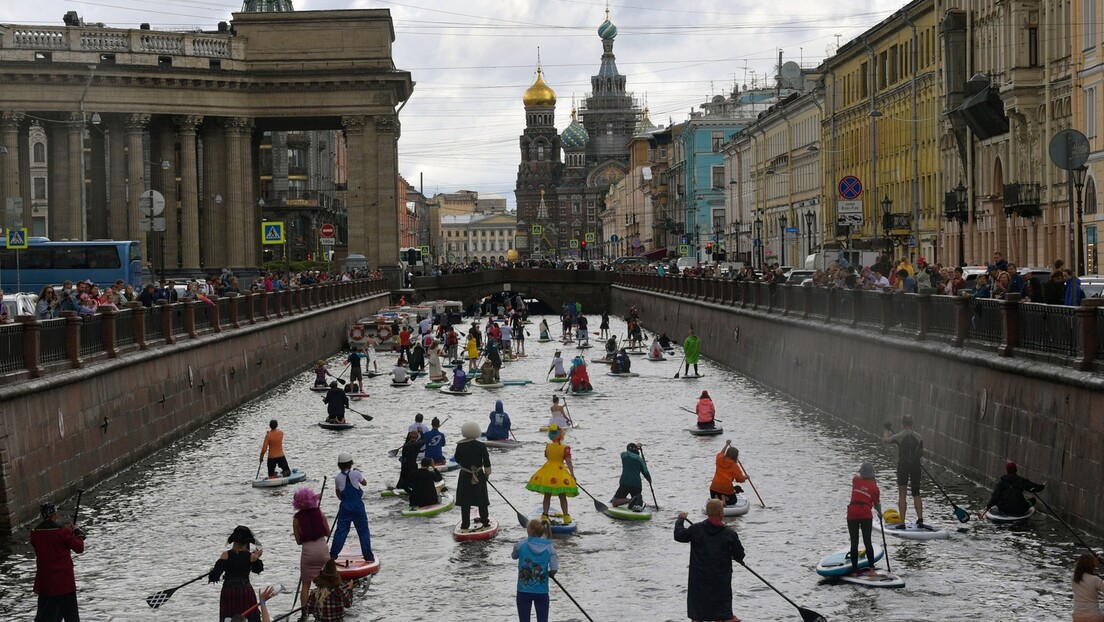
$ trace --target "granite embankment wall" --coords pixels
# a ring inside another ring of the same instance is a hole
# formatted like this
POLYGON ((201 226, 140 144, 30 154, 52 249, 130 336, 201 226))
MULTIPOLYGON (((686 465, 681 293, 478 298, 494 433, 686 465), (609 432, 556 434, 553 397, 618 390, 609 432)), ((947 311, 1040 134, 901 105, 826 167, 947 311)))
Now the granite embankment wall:
POLYGON ((18 381, 0 388, 0 529, 9 530, 37 515, 38 505, 45 500, 59 501, 112 476, 309 367, 343 347, 350 324, 388 304, 389 292, 379 292, 300 311, 223 331, 177 337, 176 343, 151 345, 148 349, 127 351, 116 358, 103 358, 80 368, 18 381))
POLYGON ((993 352, 954 346, 948 337, 931 337, 922 341, 896 334, 808 317, 797 311, 788 315, 726 302, 721 303, 615 285, 612 294, 612 309, 637 305, 647 328, 681 338, 692 325, 701 337, 703 354, 787 395, 870 432, 874 443, 887 419, 899 430, 900 414, 913 413, 929 458, 985 486, 994 485, 1009 458, 1021 464, 1021 472, 1033 480, 1047 483, 1046 499, 1069 523, 1104 535, 1104 451, 1104 375, 1028 359, 1000 357, 993 352))

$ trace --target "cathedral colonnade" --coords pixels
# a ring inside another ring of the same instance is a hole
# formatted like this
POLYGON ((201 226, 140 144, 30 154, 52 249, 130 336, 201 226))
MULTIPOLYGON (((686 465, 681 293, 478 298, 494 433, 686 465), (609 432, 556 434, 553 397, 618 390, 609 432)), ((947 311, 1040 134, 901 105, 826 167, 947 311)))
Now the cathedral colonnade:
POLYGON ((395 268, 398 257, 398 224, 396 219, 398 112, 414 87, 409 73, 395 68, 390 54, 395 32, 387 9, 280 13, 239 13, 212 32, 164 32, 145 29, 118 29, 68 20, 66 25, 0 25, 0 227, 27 227, 33 235, 46 235, 51 239, 132 239, 146 242, 148 228, 165 229, 149 236, 146 256, 172 272, 195 273, 228 267, 248 273, 262 263, 259 146, 266 131, 341 130, 348 164, 347 183, 339 189, 348 212, 348 252, 365 254, 371 267, 395 268), (150 223, 139 209, 139 197, 149 189, 165 196, 164 223, 150 223))

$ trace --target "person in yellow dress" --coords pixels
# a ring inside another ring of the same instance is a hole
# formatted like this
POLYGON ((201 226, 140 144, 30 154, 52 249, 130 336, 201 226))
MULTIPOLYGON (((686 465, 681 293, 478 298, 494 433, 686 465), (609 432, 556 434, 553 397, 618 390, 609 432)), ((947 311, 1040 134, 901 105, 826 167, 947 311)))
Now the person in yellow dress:
POLYGON ((550 442, 546 444, 545 453, 546 462, 537 472, 533 474, 526 485, 526 489, 543 494, 542 520, 548 520, 549 508, 552 495, 559 496, 564 525, 570 524, 572 520, 568 511, 568 497, 574 497, 578 495, 573 466, 570 447, 563 444, 565 429, 553 424, 548 431, 550 442))

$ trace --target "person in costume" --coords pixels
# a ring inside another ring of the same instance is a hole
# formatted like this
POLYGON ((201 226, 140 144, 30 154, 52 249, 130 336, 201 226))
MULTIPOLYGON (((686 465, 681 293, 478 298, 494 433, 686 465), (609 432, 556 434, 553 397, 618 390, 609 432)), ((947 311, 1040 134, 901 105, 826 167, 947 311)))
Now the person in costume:
POLYGON ((554 425, 563 428, 567 428, 571 423, 570 418, 566 412, 565 405, 561 403, 559 396, 553 396, 553 402, 551 408, 551 414, 548 426, 550 427, 554 425))
POLYGON ((685 369, 684 374, 689 375, 690 366, 693 365, 694 369, 694 376, 700 375, 698 369, 700 339, 695 333, 694 329, 691 328, 683 344, 684 355, 685 359, 685 369))
POLYGON ((859 574, 858 564, 859 552, 859 533, 861 532, 867 558, 869 565, 864 574, 872 573, 875 565, 875 555, 871 537, 872 527, 872 508, 881 514, 880 491, 875 481, 875 473, 871 462, 861 464, 858 475, 853 476, 851 498, 847 511, 847 524, 850 541, 850 557, 852 574, 859 574))
POLYGON ((79 617, 74 568, 71 552, 81 554, 84 550, 84 532, 70 524, 63 524, 54 504, 47 502, 40 505, 41 522, 30 531, 30 542, 34 550, 36 570, 33 589, 37 597, 36 621, 61 622, 77 622, 79 617))
POLYGON ((572 391, 577 392, 588 392, 594 390, 590 382, 585 361, 581 356, 575 356, 572 362, 572 366, 568 373, 569 373, 572 391))
POLYGON ((413 347, 409 356, 409 365, 410 370, 415 372, 424 370, 426 365, 426 353, 425 348, 420 339, 413 347))
POLYGON ((429 382, 443 382, 447 377, 442 367, 440 349, 436 341, 431 340, 428 349, 428 360, 429 382))
POLYGON ((551 498, 554 494, 559 497, 564 525, 570 524, 572 520, 568 510, 568 497, 574 497, 578 495, 573 468, 570 446, 563 444, 565 429, 558 426, 549 426, 548 435, 551 442, 546 444, 544 455, 546 459, 545 464, 531 476, 526 486, 527 490, 543 494, 542 509, 542 520, 548 519, 551 498))
POLYGON ((611 371, 614 373, 631 373, 631 363, 630 358, 625 348, 622 348, 614 358, 614 360, 611 364, 611 371))
POLYGON ((1006 465, 1006 473, 998 482, 984 510, 978 513, 979 520, 983 520, 990 509, 997 507, 1002 513, 1014 516, 1021 516, 1027 513, 1034 504, 1034 500, 1029 501, 1024 496, 1023 492, 1038 493, 1045 489, 1045 484, 1037 484, 1017 474, 1018 468, 1015 462, 1009 461, 1006 465))
POLYGON ((520 622, 529 622, 531 613, 535 608, 537 622, 549 622, 549 578, 555 576, 558 570, 558 556, 552 544, 551 528, 549 524, 532 518, 527 525, 527 537, 520 539, 513 547, 511 557, 518 560, 518 574, 516 602, 520 622))
POLYGON ((399 479, 394 488, 405 490, 409 493, 411 488, 412 483, 410 479, 413 474, 418 468, 418 457, 424 447, 424 443, 420 431, 415 430, 408 430, 405 441, 401 448, 401 463, 399 479))
POLYGON ((740 622, 732 611, 732 560, 742 564, 745 554, 744 549, 737 533, 723 523, 723 502, 712 498, 706 505, 707 520, 686 527, 687 512, 679 513, 674 529, 674 539, 679 542, 691 544, 687 591, 687 615, 691 620, 730 622, 740 622))
POLYGON ((304 615, 311 614, 316 622, 344 622, 344 610, 352 605, 353 592, 352 581, 342 581, 335 562, 330 560, 314 580, 315 587, 304 602, 304 615))
POLYGON ((703 390, 701 394, 695 410, 697 417, 697 429, 715 429, 715 407, 713 402, 707 391, 703 390))
POLYGON ((508 439, 511 431, 511 422, 509 416, 503 409, 503 404, 501 400, 496 400, 495 409, 489 415, 490 422, 485 435, 488 440, 504 440, 508 439))
POLYGON ((550 333, 549 326, 546 319, 542 317, 539 327, 539 340, 550 340, 550 333))
MULTIPOLYGON (((250 573, 260 574, 265 569, 261 558, 264 551, 249 528, 239 525, 233 531, 226 541, 232 546, 228 551, 224 551, 214 565, 208 576, 209 583, 223 582, 220 594, 220 620, 233 617, 257 603, 257 596, 249 580, 250 573), (251 551, 250 545, 256 545, 251 551)), ((249 622, 261 622, 261 613, 255 609, 246 617, 249 622)))
POLYGON ((334 478, 336 496, 340 501, 336 524, 330 546, 330 558, 335 559, 339 556, 350 530, 350 523, 356 528, 363 558, 366 562, 373 562, 375 558, 371 546, 371 537, 365 507, 363 501, 363 488, 367 483, 363 475, 357 470, 353 469, 353 460, 350 454, 344 452, 337 457, 340 472, 334 478))
POLYGON ((565 369, 561 351, 557 350, 554 355, 549 371, 553 373, 555 378, 564 378, 568 376, 568 373, 565 369))
POLYGON ((479 345, 475 335, 469 335, 466 346, 467 356, 469 360, 469 367, 472 371, 476 371, 476 364, 479 357, 479 345))
POLYGON ((446 460, 443 454, 443 449, 446 442, 446 437, 439 429, 442 422, 435 416, 431 421, 431 429, 423 434, 424 448, 424 454, 426 458, 430 458, 435 466, 441 466, 445 464, 446 460))
POLYGON ((407 481, 409 492, 409 503, 412 508, 431 506, 440 503, 440 497, 436 487, 437 483, 442 481, 443 477, 433 465, 432 459, 426 457, 421 460, 421 467, 408 476, 407 481))
POLYGON ((499 380, 499 371, 503 365, 498 342, 499 341, 488 339, 486 346, 484 349, 484 354, 488 360, 492 363, 493 371, 493 382, 497 383, 499 380))
POLYGON ((479 439, 481 432, 479 424, 473 421, 466 421, 461 428, 462 439, 456 445, 454 457, 461 470, 457 480, 456 495, 456 504, 461 508, 461 531, 470 530, 470 513, 473 506, 478 508, 479 516, 478 521, 483 529, 489 525, 489 504, 487 480, 492 472, 488 449, 479 439))
POLYGON ((296 512, 293 519, 293 533, 296 543, 301 546, 300 567, 301 584, 300 589, 300 602, 305 602, 309 593, 311 583, 330 559, 326 538, 329 534, 329 522, 320 509, 320 498, 318 493, 308 487, 303 487, 297 490, 293 498, 292 505, 296 512))
POLYGON ((622 470, 619 481, 619 485, 610 504, 617 507, 627 504, 632 511, 641 511, 644 507, 642 495, 642 475, 650 484, 652 479, 645 462, 640 454, 640 446, 636 443, 629 443, 625 451, 621 453, 622 470))
POLYGON ((648 356, 653 359, 658 359, 663 358, 664 352, 661 346, 659 338, 653 334, 653 340, 650 346, 649 352, 648 356))
POLYGON ((464 391, 467 383, 467 377, 465 372, 463 363, 458 363, 454 369, 453 374, 453 380, 449 388, 451 391, 458 392, 464 391))
POLYGON ((740 465, 738 449, 732 446, 730 439, 715 457, 715 472, 710 485, 710 499, 721 499, 725 505, 734 505, 737 501, 737 494, 744 490, 733 482, 742 483, 748 480, 740 465))

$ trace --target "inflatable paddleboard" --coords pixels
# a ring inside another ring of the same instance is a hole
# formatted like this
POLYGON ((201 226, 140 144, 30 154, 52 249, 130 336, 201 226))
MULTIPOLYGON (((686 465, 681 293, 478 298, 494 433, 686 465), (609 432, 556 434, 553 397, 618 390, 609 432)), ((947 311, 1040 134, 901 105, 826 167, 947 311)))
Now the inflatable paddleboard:
POLYGON ((401 511, 401 515, 405 517, 432 517, 447 511, 453 508, 455 504, 455 500, 450 496, 441 494, 439 503, 427 506, 406 508, 401 511))
POLYGON ((666 357, 662 356, 658 357, 646 356, 647 360, 655 362, 667 360, 666 357))
POLYGON ((489 540, 498 534, 499 524, 493 517, 489 519, 489 523, 487 527, 483 527, 475 522, 471 523, 472 527, 467 530, 462 530, 459 523, 454 527, 453 534, 453 538, 457 541, 461 542, 470 541, 482 541, 489 540))
POLYGON ((314 392, 326 392, 330 389, 329 388, 328 386, 313 386, 309 389, 314 392))
POLYGON ((354 428, 354 424, 346 422, 347 423, 332 423, 323 421, 318 424, 323 429, 339 431, 348 430, 354 428))
POLYGON ((503 388, 501 387, 506 386, 501 382, 488 383, 486 384, 476 381, 472 383, 472 384, 478 387, 486 389, 503 388))
POLYGON ((565 392, 570 395, 581 397, 589 396, 597 394, 594 390, 589 391, 577 391, 569 390, 565 392))
POLYGON ((569 378, 569 376, 552 376, 549 380, 549 382, 557 383, 561 383, 566 382, 569 378))
MULTIPOLYGON (((577 532, 577 522, 573 517, 571 523, 565 525, 563 522, 563 516, 562 512, 554 512, 550 510, 549 517, 551 524, 551 530, 553 534, 569 534, 577 532)), ((542 508, 537 508, 527 517, 530 519, 540 519, 542 515, 542 508)))
POLYGON ((582 344, 577 346, 577 349, 588 349, 593 347, 592 344, 586 343, 588 344, 582 344))
MULTIPOLYGON (((816 571, 819 575, 837 577, 850 574, 852 567, 850 557, 850 549, 846 548, 831 554, 823 558, 817 566, 816 571)), ((869 566, 869 562, 866 555, 865 549, 860 546, 858 555, 859 557, 857 565, 859 569, 865 568, 869 566)), ((884 552, 879 546, 874 545, 875 563, 884 556, 884 552)))
POLYGON ((454 457, 448 459, 445 463, 441 464, 437 464, 433 465, 440 471, 448 472, 460 469, 459 465, 456 461, 454 457))
POLYGON ((335 561, 340 577, 346 581, 359 578, 378 573, 381 567, 380 559, 377 555, 374 560, 370 562, 364 560, 358 543, 349 543, 341 552, 335 561))
POLYGON ((723 515, 726 517, 732 517, 745 515, 749 512, 751 505, 747 499, 743 497, 737 497, 737 502, 734 504, 724 506, 723 515))
MULTIPOLYGON (((404 497, 409 495, 406 490, 398 488, 390 488, 380 491, 380 496, 385 498, 394 497, 404 497)), ((444 491, 446 487, 444 481, 436 482, 435 486, 438 492, 444 491)))
POLYGON ((480 440, 489 448, 496 448, 511 449, 519 447, 523 444, 521 441, 511 439, 495 440, 489 440, 484 437, 480 437, 480 440))
POLYGON ((413 383, 409 380, 405 381, 407 382, 395 382, 393 381, 390 383, 392 387, 406 387, 411 385, 413 383))
POLYGON ((549 342, 554 341, 553 339, 549 338, 540 338, 536 341, 539 343, 545 343, 549 342))
POLYGON ((698 379, 704 377, 704 374, 684 374, 681 376, 679 376, 683 379, 698 379))
POLYGON ((346 393, 346 395, 352 399, 366 398, 370 397, 370 394, 362 392, 355 393, 346 393))
POLYGON ((694 428, 686 429, 690 434, 696 436, 708 436, 719 435, 723 433, 723 427, 713 427, 715 428, 702 429, 694 428))
POLYGON ((902 588, 906 586, 904 580, 894 573, 881 569, 874 569, 874 571, 855 575, 849 574, 842 575, 838 577, 842 581, 853 584, 867 587, 884 588, 902 588))
POLYGON ((385 374, 385 372, 377 371, 367 371, 363 374, 368 378, 374 378, 385 374))
POLYGON ((946 539, 950 537, 950 533, 942 528, 926 524, 923 527, 917 526, 915 522, 910 522, 891 524, 888 523, 884 524, 883 529, 886 534, 904 539, 919 540, 946 539))
POLYGON ((428 382, 424 385, 426 389, 438 389, 442 387, 446 386, 450 383, 442 381, 443 382, 428 382))
POLYGON ((290 475, 286 476, 278 476, 270 479, 266 476, 256 479, 252 482, 252 486, 260 488, 275 487, 296 483, 304 480, 306 476, 305 472, 297 468, 293 468, 290 475))
POLYGON ((986 519, 995 523, 1011 523, 1026 520, 1036 512, 1035 506, 1031 506, 1027 512, 1021 515, 1013 515, 1002 513, 998 507, 991 508, 986 514, 986 519))
POLYGON ((505 386, 523 386, 534 383, 530 380, 503 380, 502 383, 505 386))
POLYGON ((634 372, 607 372, 606 376, 617 377, 630 378, 635 377, 639 377, 639 374, 634 372))
POLYGON ((646 508, 640 511, 634 511, 625 506, 615 507, 611 505, 607 507, 605 514, 613 518, 625 520, 634 520, 639 521, 650 520, 653 513, 646 508))
POLYGON ((451 395, 469 395, 473 392, 466 387, 463 391, 454 391, 450 389, 451 384, 440 387, 438 390, 441 393, 451 395))

